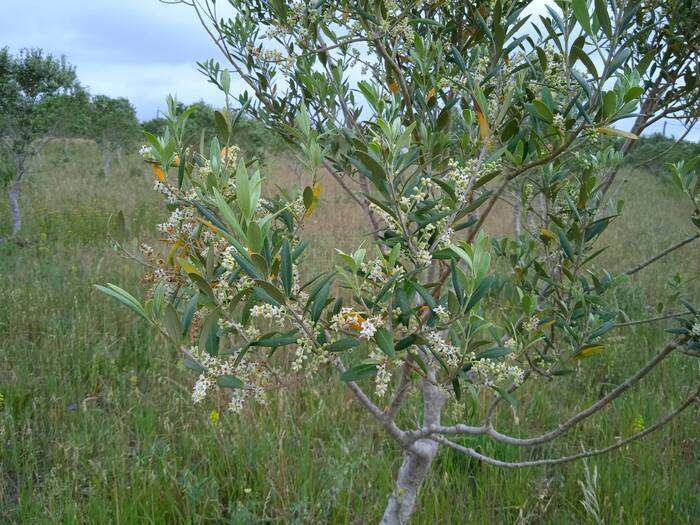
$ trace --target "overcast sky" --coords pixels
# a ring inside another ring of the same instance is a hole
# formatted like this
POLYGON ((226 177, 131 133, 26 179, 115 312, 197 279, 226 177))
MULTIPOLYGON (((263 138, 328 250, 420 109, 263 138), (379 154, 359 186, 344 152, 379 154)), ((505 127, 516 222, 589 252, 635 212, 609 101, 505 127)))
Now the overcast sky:
MULTIPOLYGON (((15 52, 24 47, 40 47, 55 55, 65 55, 72 64, 76 66, 80 81, 93 93, 127 97, 135 107, 140 119, 153 118, 164 105, 165 96, 170 93, 183 102, 191 103, 202 99, 215 105, 224 103, 217 89, 209 84, 196 68, 196 62, 221 57, 197 21, 190 7, 182 5, 168 5, 155 0, 0 0, 0 47, 7 46, 15 52)), ((677 135, 683 130, 678 123, 668 123, 668 134, 677 135)), ((546 0, 534 0, 531 11, 542 12, 546 0)), ((693 130, 691 135, 696 141, 700 136, 698 130, 693 130)))
POLYGON ((158 109, 164 107, 164 98, 169 92, 185 102, 193 102, 202 99, 215 104, 223 103, 218 91, 196 69, 196 62, 218 57, 215 48, 194 17, 194 13, 187 6, 162 4, 157 0, 0 0, 0 46, 9 46, 13 52, 25 47, 39 47, 57 55, 65 55, 76 68, 81 83, 89 88, 91 93, 127 97, 136 108, 140 119, 147 119, 156 115, 158 109))

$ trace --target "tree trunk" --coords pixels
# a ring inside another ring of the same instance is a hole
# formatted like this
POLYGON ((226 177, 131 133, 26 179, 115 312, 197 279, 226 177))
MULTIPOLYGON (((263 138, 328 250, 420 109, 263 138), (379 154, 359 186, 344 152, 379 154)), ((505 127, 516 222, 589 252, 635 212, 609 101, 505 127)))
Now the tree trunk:
MULTIPOLYGON (((380 525, 402 525, 407 523, 415 509, 415 503, 421 486, 426 478, 439 447, 437 442, 427 439, 422 439, 414 443, 410 450, 405 451, 403 461, 396 480, 394 489, 390 497, 380 525)), ((422 385, 424 405, 424 426, 440 423, 441 410, 446 400, 446 395, 441 389, 430 382, 434 380, 434 373, 429 375, 428 380, 424 379, 422 385)))
POLYGON ((21 215, 19 199, 20 199, 21 185, 25 172, 25 167, 24 158, 19 155, 14 158, 15 167, 14 176, 7 193, 7 197, 11 213, 12 221, 11 233, 8 237, 0 239, 0 243, 6 241, 15 237, 21 229, 21 215))
POLYGON ((17 177, 12 183, 8 191, 7 195, 12 217, 12 224, 11 237, 15 237, 21 228, 21 218, 19 201, 21 184, 21 178, 17 177))
POLYGON ((103 166, 102 175, 106 177, 110 174, 109 173, 112 157, 112 154, 110 150, 106 148, 102 149, 103 166))

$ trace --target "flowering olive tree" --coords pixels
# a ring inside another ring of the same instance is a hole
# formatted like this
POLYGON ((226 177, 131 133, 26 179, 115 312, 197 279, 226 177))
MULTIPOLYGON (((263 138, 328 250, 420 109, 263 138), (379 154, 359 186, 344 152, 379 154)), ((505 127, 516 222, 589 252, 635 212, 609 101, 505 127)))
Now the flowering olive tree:
MULTIPOLYGON (((558 464, 611 451, 655 431, 699 399, 696 384, 686 400, 655 424, 609 446, 549 459, 506 462, 455 442, 454 436, 484 436, 515 447, 530 447, 554 441, 618 398, 676 350, 695 357, 700 349, 699 312, 688 302, 668 345, 599 401, 539 436, 507 436, 493 427, 497 411, 544 382, 565 381, 573 363, 602 351, 619 314, 607 296, 626 281, 596 266, 597 240, 618 213, 609 214, 597 174, 619 162, 619 155, 596 144, 600 134, 634 137, 611 124, 633 114, 644 91, 638 73, 627 66, 626 32, 640 6, 633 2, 596 0, 593 10, 582 0, 561 3, 530 29, 523 10, 528 2, 396 1, 284 2, 280 0, 234 0, 231 17, 219 17, 214 1, 187 1, 249 91, 238 97, 241 109, 234 113, 230 73, 211 60, 200 67, 226 95, 228 109, 216 113, 217 135, 207 152, 195 152, 183 142, 188 115, 171 102, 164 135, 150 135, 142 153, 152 166, 171 217, 158 227, 164 248, 142 246, 143 260, 150 268, 151 297, 143 304, 115 285, 100 287, 157 327, 184 352, 186 366, 197 372, 192 401, 201 403, 216 390, 227 392, 233 413, 250 403, 264 403, 279 388, 303 378, 314 379, 330 368, 403 452, 403 460, 382 523, 405 523, 414 511, 417 494, 439 449, 445 446, 493 465, 510 468, 558 464), (368 219, 370 241, 350 253, 339 252, 336 266, 314 276, 305 265, 304 225, 320 198, 320 179, 328 175, 337 181, 368 219), (256 159, 244 159, 230 141, 235 122, 244 112, 278 131, 296 148, 313 181, 301 194, 262 195, 262 176, 256 159), (524 213, 535 218, 518 239, 489 239, 483 226, 502 192, 526 180, 524 213), (401 414, 416 398, 422 398, 422 421, 414 428, 402 428, 401 414), (463 420, 449 424, 440 418, 449 403, 463 420)), ((698 193, 692 166, 679 165, 675 180, 697 207, 698 193)))

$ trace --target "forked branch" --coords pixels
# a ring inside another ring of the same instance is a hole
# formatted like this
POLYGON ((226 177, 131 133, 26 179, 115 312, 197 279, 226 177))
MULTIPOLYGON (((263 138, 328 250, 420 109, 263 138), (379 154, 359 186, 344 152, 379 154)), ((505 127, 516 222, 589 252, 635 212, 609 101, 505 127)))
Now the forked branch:
POLYGON ((626 275, 633 275, 662 258, 668 255, 674 251, 700 238, 700 233, 696 233, 673 245, 631 269, 625 272, 626 275))
POLYGON ((441 444, 489 464, 505 468, 523 468, 536 466, 555 465, 595 456, 613 451, 648 435, 661 428, 693 404, 700 402, 700 389, 696 389, 677 409, 663 417, 650 427, 623 440, 603 448, 584 451, 574 455, 536 460, 516 462, 503 461, 480 453, 472 448, 463 446, 453 442, 442 436, 435 436, 430 438, 441 444))

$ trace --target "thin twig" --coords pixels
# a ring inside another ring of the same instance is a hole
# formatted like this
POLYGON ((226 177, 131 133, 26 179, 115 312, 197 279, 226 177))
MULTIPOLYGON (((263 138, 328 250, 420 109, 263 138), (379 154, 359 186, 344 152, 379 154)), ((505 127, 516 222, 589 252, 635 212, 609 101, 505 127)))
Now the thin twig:
POLYGON ((692 242, 700 237, 700 233, 696 233, 677 243, 671 246, 660 253, 652 257, 644 262, 633 268, 625 272, 623 272, 627 275, 632 275, 638 272, 653 263, 669 254, 678 249, 692 242))

